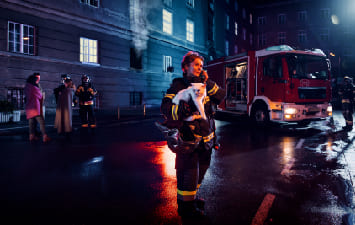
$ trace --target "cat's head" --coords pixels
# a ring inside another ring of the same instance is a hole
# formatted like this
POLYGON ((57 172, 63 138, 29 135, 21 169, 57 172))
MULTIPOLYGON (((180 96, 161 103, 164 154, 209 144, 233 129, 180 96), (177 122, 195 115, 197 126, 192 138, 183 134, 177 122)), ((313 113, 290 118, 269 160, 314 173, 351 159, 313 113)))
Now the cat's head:
POLYGON ((195 95, 195 96, 200 97, 204 96, 206 93, 206 84, 202 83, 191 83, 192 88, 195 95))

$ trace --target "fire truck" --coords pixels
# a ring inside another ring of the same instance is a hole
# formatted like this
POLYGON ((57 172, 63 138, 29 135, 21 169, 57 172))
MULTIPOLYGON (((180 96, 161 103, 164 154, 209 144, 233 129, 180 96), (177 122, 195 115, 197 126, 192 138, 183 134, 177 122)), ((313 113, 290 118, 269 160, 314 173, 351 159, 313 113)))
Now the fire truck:
POLYGON ((270 121, 277 122, 294 122, 306 124, 313 120, 324 119, 332 115, 331 96, 330 61, 320 49, 308 50, 295 50, 289 46, 285 45, 273 46, 257 51, 250 51, 240 54, 221 58, 208 62, 206 67, 209 77, 226 90, 226 99, 217 107, 217 111, 249 116, 255 123, 264 125, 270 121))

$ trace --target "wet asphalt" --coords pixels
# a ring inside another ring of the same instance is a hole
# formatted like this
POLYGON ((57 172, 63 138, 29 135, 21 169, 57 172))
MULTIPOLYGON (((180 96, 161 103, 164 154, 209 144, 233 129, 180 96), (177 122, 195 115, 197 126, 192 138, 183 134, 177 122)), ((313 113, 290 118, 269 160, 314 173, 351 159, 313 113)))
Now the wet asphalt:
POLYGON ((29 144, 26 123, 11 126, 23 128, 0 127, 1 156, 0 161, 1 170, 0 199, 3 204, 2 218, 9 220, 6 224, 353 224, 354 197, 355 151, 353 144, 355 131, 345 132, 340 128, 344 125, 340 112, 334 112, 333 121, 321 121, 312 123, 307 127, 287 127, 273 126, 263 129, 253 127, 244 119, 217 120, 217 131, 222 150, 213 152, 211 165, 197 195, 206 199, 206 217, 202 219, 181 219, 176 213, 176 184, 174 164, 175 156, 167 147, 162 134, 154 126, 154 122, 161 119, 159 112, 151 115, 117 119, 113 116, 98 116, 98 127, 94 130, 83 130, 79 128, 77 117, 74 124, 75 129, 71 139, 57 135, 50 123, 51 117, 46 118, 48 131, 53 139, 51 143, 45 144, 40 141, 29 144))

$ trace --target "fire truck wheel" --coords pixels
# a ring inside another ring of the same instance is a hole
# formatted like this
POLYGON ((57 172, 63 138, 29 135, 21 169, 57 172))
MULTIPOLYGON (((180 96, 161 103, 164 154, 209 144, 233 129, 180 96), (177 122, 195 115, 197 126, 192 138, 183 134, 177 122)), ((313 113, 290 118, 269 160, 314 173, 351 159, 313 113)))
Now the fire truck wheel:
POLYGON ((266 106, 257 106, 252 110, 251 117, 252 119, 255 124, 255 125, 260 126, 264 126, 268 124, 270 120, 269 118, 269 114, 266 106))

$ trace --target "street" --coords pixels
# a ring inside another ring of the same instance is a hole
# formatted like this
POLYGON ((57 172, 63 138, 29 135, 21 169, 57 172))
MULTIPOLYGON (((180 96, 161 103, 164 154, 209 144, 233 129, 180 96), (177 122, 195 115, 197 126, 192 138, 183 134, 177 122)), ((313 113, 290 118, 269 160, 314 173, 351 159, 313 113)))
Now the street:
POLYGON ((213 152, 211 165, 197 195, 206 200, 205 212, 207 217, 199 220, 181 220, 177 213, 176 195, 175 156, 168 148, 162 134, 154 125, 155 120, 162 120, 158 116, 142 120, 103 123, 94 131, 85 131, 76 129, 70 141, 56 134, 52 126, 47 127, 53 140, 46 145, 41 142, 29 144, 27 132, 0 136, 1 148, 0 164, 1 168, 1 180, 0 199, 3 204, 2 219, 9 224, 39 224, 206 224, 224 225, 231 224, 292 224, 297 225, 306 224, 313 225, 354 224, 354 202, 355 150, 354 145, 355 131, 347 132, 341 130, 344 120, 340 111, 335 111, 333 116, 334 124, 324 121, 313 122, 307 127, 290 127, 274 126, 264 129, 257 129, 244 120, 225 121, 217 120, 217 133, 222 149, 213 152))

